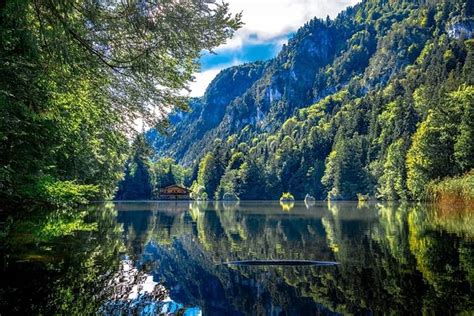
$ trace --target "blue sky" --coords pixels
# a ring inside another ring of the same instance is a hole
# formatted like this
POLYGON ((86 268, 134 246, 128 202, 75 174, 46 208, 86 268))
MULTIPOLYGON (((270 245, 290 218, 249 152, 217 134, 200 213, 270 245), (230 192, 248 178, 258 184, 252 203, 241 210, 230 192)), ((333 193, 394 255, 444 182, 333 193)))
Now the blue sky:
POLYGON ((221 66, 225 66, 234 63, 251 62, 259 60, 266 60, 274 57, 280 51, 283 44, 287 42, 290 34, 285 35, 267 42, 259 43, 248 43, 237 49, 231 49, 217 54, 213 54, 206 52, 200 60, 201 66, 201 70, 204 71, 221 66))
POLYGON ((211 80, 224 68, 248 62, 270 59, 277 55, 283 45, 294 32, 306 22, 315 17, 324 18, 328 15, 333 18, 341 11, 348 6, 356 4, 360 0, 225 0, 229 3, 231 12, 235 13, 242 12, 245 25, 234 34, 233 38, 227 41, 227 43, 215 49, 216 54, 203 53, 201 60, 201 71, 195 74, 195 80, 190 86, 192 96, 202 96, 211 80))

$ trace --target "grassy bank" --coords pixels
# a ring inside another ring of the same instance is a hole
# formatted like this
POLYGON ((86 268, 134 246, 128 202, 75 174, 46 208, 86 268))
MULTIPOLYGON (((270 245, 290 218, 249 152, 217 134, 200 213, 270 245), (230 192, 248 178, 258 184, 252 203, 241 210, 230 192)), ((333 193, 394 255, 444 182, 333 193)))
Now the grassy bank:
POLYGON ((444 180, 436 182, 431 182, 427 188, 428 198, 441 206, 445 206, 446 208, 459 207, 463 207, 474 210, 474 169, 462 176, 444 179, 444 180))

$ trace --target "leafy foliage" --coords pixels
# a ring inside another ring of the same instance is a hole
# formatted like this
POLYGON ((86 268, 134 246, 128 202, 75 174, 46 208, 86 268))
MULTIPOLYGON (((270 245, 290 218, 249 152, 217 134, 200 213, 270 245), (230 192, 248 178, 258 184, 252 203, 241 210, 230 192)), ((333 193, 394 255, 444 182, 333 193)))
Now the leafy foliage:
POLYGON ((295 200, 293 195, 290 193, 288 192, 286 192, 282 194, 280 198, 280 201, 293 201, 295 200))
POLYGON ((71 212, 69 208, 44 211, 40 209, 19 218, 14 219, 8 233, 2 241, 2 249, 13 260, 2 264, 2 290, 0 294, 0 309, 7 314, 95 314, 99 305, 108 300, 111 290, 107 286, 118 267, 119 255, 125 251, 123 240, 123 228, 117 221, 117 212, 112 204, 108 204, 71 212), (33 301, 44 302, 39 305, 33 301))
POLYGON ((69 207, 78 204, 84 204, 98 195, 99 191, 97 185, 79 185, 72 181, 61 181, 49 176, 43 176, 42 178, 34 180, 31 185, 26 185, 23 189, 24 194, 29 200, 33 201, 37 199, 47 202, 47 203, 56 207, 69 207))
POLYGON ((128 136, 135 134, 134 125, 138 118, 150 125, 165 126, 159 114, 175 107, 187 108, 180 91, 186 88, 199 66, 197 60, 202 50, 209 50, 225 41, 241 25, 240 15, 230 16, 227 4, 204 2, 200 0, 151 2, 135 1, 124 2, 35 0, 31 1, 11 0, 0 3, 0 156, 0 200, 4 208, 35 195, 36 200, 57 205, 65 203, 68 198, 81 200, 93 186, 97 192, 97 198, 111 198, 123 173, 123 166, 128 153, 128 136))

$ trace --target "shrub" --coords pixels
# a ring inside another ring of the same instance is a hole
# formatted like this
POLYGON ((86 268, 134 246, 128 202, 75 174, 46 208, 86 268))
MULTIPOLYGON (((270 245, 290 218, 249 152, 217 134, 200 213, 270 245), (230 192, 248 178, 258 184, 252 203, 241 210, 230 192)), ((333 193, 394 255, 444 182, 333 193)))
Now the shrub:
POLYGON ((427 191, 427 195, 429 199, 435 202, 448 205, 461 204, 470 205, 474 205, 474 169, 462 176, 450 178, 447 178, 441 181, 432 181, 428 186, 427 191))
POLYGON ((285 194, 284 192, 280 198, 280 201, 285 202, 295 201, 295 199, 293 195, 291 193, 287 192, 285 194))
POLYGON ((73 181, 62 181, 48 175, 45 175, 38 178, 29 185, 25 186, 22 190, 25 196, 31 200, 41 203, 45 203, 57 207, 70 207, 79 204, 84 204, 96 197, 99 192, 98 186, 94 185, 77 184, 73 181))
POLYGON ((204 200, 209 200, 207 192, 203 192, 197 199, 198 200, 202 200, 206 201, 204 200))

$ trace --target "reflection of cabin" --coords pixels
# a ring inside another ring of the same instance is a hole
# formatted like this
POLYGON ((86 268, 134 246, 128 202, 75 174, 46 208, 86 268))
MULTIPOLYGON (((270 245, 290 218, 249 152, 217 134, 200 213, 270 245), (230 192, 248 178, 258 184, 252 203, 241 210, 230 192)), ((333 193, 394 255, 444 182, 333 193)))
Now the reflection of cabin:
POLYGON ((160 189, 160 191, 159 198, 165 200, 189 200, 190 196, 191 190, 188 189, 184 187, 177 185, 173 185, 160 189))

